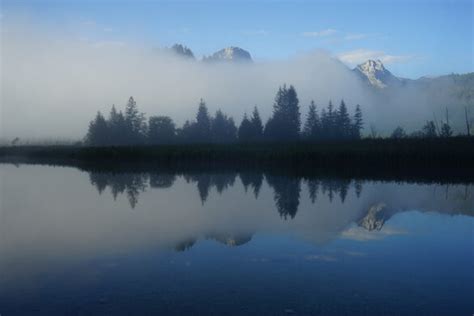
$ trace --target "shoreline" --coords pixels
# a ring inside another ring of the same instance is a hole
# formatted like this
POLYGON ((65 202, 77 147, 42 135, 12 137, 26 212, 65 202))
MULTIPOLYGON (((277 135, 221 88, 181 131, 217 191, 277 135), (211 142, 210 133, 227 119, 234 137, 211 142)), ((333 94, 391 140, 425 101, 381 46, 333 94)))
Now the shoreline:
POLYGON ((289 143, 285 144, 265 143, 243 144, 193 144, 119 147, 92 147, 65 145, 61 146, 28 146, 0 147, 0 163, 25 164, 36 164, 77 167, 82 170, 93 170, 117 172, 125 171, 168 170, 175 172, 209 172, 249 170, 304 176, 320 176, 388 180, 441 182, 454 183, 466 183, 474 181, 474 137, 454 137, 445 139, 367 139, 349 142, 317 143, 289 143))

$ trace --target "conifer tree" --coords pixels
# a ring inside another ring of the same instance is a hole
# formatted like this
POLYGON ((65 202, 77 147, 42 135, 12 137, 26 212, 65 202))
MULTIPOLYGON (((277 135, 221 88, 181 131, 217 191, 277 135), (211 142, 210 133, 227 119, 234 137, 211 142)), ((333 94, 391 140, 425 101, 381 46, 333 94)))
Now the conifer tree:
POLYGON ((336 116, 336 125, 335 123, 336 131, 336 136, 340 139, 346 139, 350 137, 352 133, 351 128, 351 122, 345 102, 342 99, 338 110, 336 116))
POLYGON ((309 104, 309 109, 305 123, 303 129, 303 137, 307 140, 314 140, 317 132, 317 130, 319 123, 319 119, 316 111, 316 107, 314 101, 311 101, 310 106, 309 104))
POLYGON ((360 139, 361 137, 361 131, 363 128, 363 123, 362 112, 359 104, 357 104, 354 115, 352 127, 352 138, 356 139, 360 139))
POLYGON ((207 106, 203 99, 201 99, 198 107, 198 111, 196 117, 196 131, 195 129, 197 141, 202 142, 207 142, 211 141, 211 119, 208 112, 207 106))
POLYGON ((253 140, 254 133, 253 130, 253 125, 249 119, 248 118, 246 113, 245 113, 242 121, 239 127, 238 132, 238 138, 240 142, 248 142, 253 140))
POLYGON ((256 106, 255 106, 253 111, 251 120, 250 121, 252 125, 253 133, 252 137, 253 139, 254 140, 260 140, 263 134, 263 126, 262 121, 260 117, 260 115, 256 106))

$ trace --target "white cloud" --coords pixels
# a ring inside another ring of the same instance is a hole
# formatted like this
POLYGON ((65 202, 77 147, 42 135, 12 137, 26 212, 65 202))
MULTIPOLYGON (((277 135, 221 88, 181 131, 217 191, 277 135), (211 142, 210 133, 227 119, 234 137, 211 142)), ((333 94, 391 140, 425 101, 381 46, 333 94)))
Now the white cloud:
POLYGON ((385 64, 390 64, 403 62, 407 62, 414 59, 416 57, 413 55, 392 55, 382 51, 363 49, 357 49, 350 51, 344 52, 337 55, 338 58, 345 63, 352 66, 362 63, 370 59, 380 60, 385 64))
POLYGON ((332 36, 338 33, 338 31, 334 29, 324 29, 326 30, 319 31, 303 32, 302 35, 306 37, 325 37, 332 36))

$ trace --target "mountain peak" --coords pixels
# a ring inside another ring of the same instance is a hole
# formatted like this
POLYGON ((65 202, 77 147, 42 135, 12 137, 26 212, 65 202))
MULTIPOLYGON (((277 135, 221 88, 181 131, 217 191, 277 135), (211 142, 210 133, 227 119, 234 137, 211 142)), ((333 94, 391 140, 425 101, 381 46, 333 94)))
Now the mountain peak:
POLYGON ((386 69, 383 64, 379 59, 375 60, 370 59, 365 62, 357 66, 354 70, 357 73, 365 80, 366 80, 373 86, 380 88, 385 88, 391 81, 399 79, 394 76, 391 72, 386 69))
POLYGON ((242 62, 252 62, 252 60, 251 56, 249 52, 243 49, 238 47, 231 46, 220 50, 216 52, 212 55, 208 57, 204 57, 203 60, 206 61, 212 61, 210 62, 219 61, 242 62))
POLYGON ((173 53, 179 56, 192 59, 195 59, 194 55, 191 49, 181 44, 176 43, 170 48, 173 53))

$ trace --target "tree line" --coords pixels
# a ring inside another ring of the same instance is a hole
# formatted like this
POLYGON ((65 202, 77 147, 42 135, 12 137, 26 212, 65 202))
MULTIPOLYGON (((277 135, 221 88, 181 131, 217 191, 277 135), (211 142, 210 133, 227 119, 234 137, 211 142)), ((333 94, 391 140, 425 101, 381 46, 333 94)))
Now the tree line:
POLYGON ((226 143, 271 141, 269 142, 303 140, 307 141, 360 139, 363 122, 361 107, 357 105, 354 114, 350 115, 343 99, 336 109, 331 102, 319 112, 313 100, 310 104, 307 116, 302 127, 299 101, 295 88, 291 86, 284 85, 277 90, 271 116, 264 125, 256 105, 251 115, 244 114, 241 122, 238 127, 233 118, 219 110, 211 117, 204 99, 200 100, 195 120, 185 122, 182 127, 177 127, 173 120, 167 116, 150 116, 147 121, 145 114, 139 111, 134 98, 130 97, 124 111, 118 111, 113 105, 107 118, 99 111, 90 123, 85 140, 86 144, 94 146, 106 146, 158 144, 193 143, 226 143))

